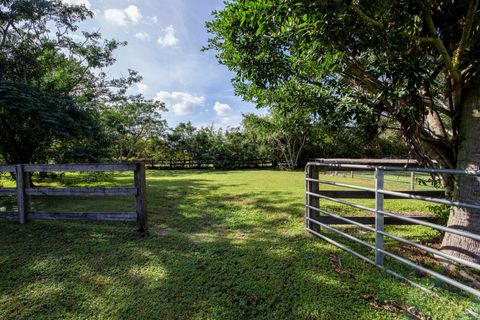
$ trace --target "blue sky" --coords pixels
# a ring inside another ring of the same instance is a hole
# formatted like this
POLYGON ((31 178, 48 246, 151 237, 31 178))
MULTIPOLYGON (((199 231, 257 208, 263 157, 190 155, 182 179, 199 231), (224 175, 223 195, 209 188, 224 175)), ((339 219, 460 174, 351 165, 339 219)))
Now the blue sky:
POLYGON ((209 36, 204 27, 205 21, 211 20, 211 11, 223 8, 223 0, 111 0, 62 0, 70 4, 84 4, 94 12, 95 16, 81 25, 82 30, 99 30, 105 38, 113 38, 128 42, 127 46, 119 49, 116 54, 117 62, 109 71, 112 76, 124 75, 129 68, 139 71, 144 80, 134 89, 144 94, 146 98, 156 98, 165 102, 169 111, 163 115, 171 127, 181 122, 190 121, 197 126, 206 126, 213 123, 216 128, 238 126, 244 113, 264 113, 260 110, 256 110, 253 104, 245 102, 234 95, 230 80, 232 75, 225 66, 219 65, 213 52, 201 52, 201 48, 206 45, 209 36))

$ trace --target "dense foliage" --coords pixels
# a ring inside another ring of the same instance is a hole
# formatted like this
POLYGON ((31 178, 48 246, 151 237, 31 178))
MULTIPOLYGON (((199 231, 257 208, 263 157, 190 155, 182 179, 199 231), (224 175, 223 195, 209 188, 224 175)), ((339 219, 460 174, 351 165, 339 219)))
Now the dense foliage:
MULTIPOLYGON (((58 0, 19 1, 1 0, 0 6, 0 152, 6 162, 15 163, 44 162, 51 160, 60 162, 71 161, 96 161, 108 155, 110 145, 118 144, 118 137, 113 137, 115 122, 112 117, 119 118, 126 108, 132 110, 138 107, 145 111, 134 111, 139 123, 147 122, 160 115, 153 110, 163 108, 163 104, 145 100, 140 96, 131 96, 126 93, 131 85, 141 80, 140 76, 130 69, 127 77, 112 79, 107 76, 105 69, 115 63, 114 50, 126 44, 115 40, 104 40, 98 32, 79 32, 78 23, 94 15, 84 6, 68 5, 58 0)), ((122 125, 132 136, 132 118, 124 117, 122 125)))

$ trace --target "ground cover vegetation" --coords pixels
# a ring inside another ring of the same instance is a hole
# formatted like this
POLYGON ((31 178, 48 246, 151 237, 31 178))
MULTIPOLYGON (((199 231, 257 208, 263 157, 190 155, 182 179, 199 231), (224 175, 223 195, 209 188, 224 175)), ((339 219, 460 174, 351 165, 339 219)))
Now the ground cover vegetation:
MULTIPOLYGON (((193 160, 227 170, 252 160, 261 160, 293 169, 301 166, 311 157, 414 157, 426 166, 478 169, 478 108, 479 24, 478 1, 445 2, 401 1, 342 2, 338 1, 231 1, 206 24, 212 37, 206 49, 216 50, 220 62, 236 73, 233 84, 238 95, 268 111, 264 116, 247 114, 238 128, 195 127, 189 122, 170 127, 162 117, 166 104, 131 92, 142 76, 131 69, 121 78, 111 78, 106 70, 115 63, 115 50, 127 43, 103 38, 100 33, 79 31, 78 24, 93 15, 85 6, 68 5, 58 0, 0 0, 0 163, 9 163, 161 161, 175 163, 193 160)), ((304 234, 304 184, 302 172, 266 170, 238 171, 148 171, 150 235, 142 239, 127 223, 32 222, 19 229, 15 222, 0 223, 0 318, 223 318, 386 319, 403 317, 432 318, 468 318, 466 309, 478 309, 478 303, 457 291, 445 292, 442 285, 390 261, 390 268, 438 291, 440 297, 429 296, 398 281, 327 244, 304 234)), ((480 243, 411 226, 389 227, 396 234, 440 247, 469 260, 479 261, 480 243)), ((61 198, 53 200, 33 197, 33 210, 74 211, 133 211, 132 199, 61 198)), ((133 178, 126 175, 62 173, 31 176, 34 185, 69 186, 131 186, 133 178)), ((458 179, 442 176, 442 186, 450 198, 477 202, 478 178, 458 179)), ((449 216, 448 225, 480 233, 478 211, 454 209, 449 216)), ((412 201, 390 201, 386 209, 399 213, 444 214, 446 210, 412 201)), ((447 272, 433 260, 388 241, 389 250, 402 250, 440 272, 447 272)), ((363 215, 360 211, 332 204, 324 204, 326 209, 346 215, 363 215)), ((405 189, 409 177, 395 177, 385 183, 395 189, 405 189)), ((16 209, 14 199, 2 198, 0 213, 16 209)), ((367 174, 354 176, 354 183, 369 187, 372 183, 367 174)), ((12 187, 15 182, 6 174, 0 178, 1 186, 12 187)), ((369 242, 374 236, 344 228, 369 242)), ((348 176, 327 176, 335 181, 344 181, 348 176)), ((433 189, 429 181, 417 189, 433 189)), ((361 204, 372 205, 371 200, 357 200, 361 204)))
MULTIPOLYGON (((0 246, 0 313, 1 319, 76 319, 80 318, 99 319, 328 319, 336 318, 351 319, 470 319, 466 309, 475 311, 478 306, 471 298, 456 290, 446 291, 444 285, 387 259, 388 267, 434 289, 437 295, 427 294, 367 264, 336 247, 309 235, 304 230, 303 171, 257 170, 183 170, 171 171, 155 170, 147 172, 150 232, 146 238, 135 232, 135 223, 35 221, 19 227, 17 222, 1 221, 0 228, 2 239, 0 246)), ((101 211, 133 210, 134 199, 82 198, 33 198, 34 210, 101 211)), ((128 173, 102 176, 71 173, 64 176, 61 185, 58 179, 41 181, 34 177, 39 185, 64 186, 131 186, 134 178, 128 173)), ((417 226, 388 226, 387 231, 413 240, 436 241, 438 233, 417 226)), ((397 212, 418 212, 429 214, 429 209, 404 200, 390 200, 388 209, 397 212)), ((399 189, 408 179, 387 176, 391 189, 399 189)), ((361 212, 348 212, 340 206, 331 205, 328 209, 341 214, 366 215, 361 212)), ((370 186, 372 176, 355 176, 353 182, 370 186)), ((373 235, 347 229, 365 241, 373 241, 373 235)), ((397 244, 387 240, 389 250, 404 250, 397 244)), ((343 176, 323 175, 324 179, 339 180, 343 176)), ((348 242, 324 230, 331 237, 344 243, 348 242)), ((442 272, 440 266, 432 265, 437 271, 442 272)), ((363 249, 349 243, 358 251, 363 249)), ((425 255, 412 255, 420 259, 425 255)))

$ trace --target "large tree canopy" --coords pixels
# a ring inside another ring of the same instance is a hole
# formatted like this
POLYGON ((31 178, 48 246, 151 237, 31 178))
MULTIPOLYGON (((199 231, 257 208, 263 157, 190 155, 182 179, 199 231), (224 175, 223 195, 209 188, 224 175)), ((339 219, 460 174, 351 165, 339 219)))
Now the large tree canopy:
MULTIPOLYGON (((415 157, 428 166, 434 166, 433 159, 446 168, 480 168, 480 145, 477 141, 480 130, 479 108, 480 92, 480 17, 478 0, 462 1, 406 0, 366 1, 340 1, 271 0, 265 1, 243 0, 227 2, 224 9, 213 13, 214 19, 206 25, 212 35, 208 48, 216 50, 219 61, 236 73, 233 81, 238 93, 247 99, 261 102, 266 92, 279 92, 293 83, 309 90, 317 90, 317 97, 329 97, 354 110, 353 115, 361 108, 363 114, 387 117, 399 123, 403 135, 415 157)), ((480 242, 446 234, 444 248, 468 259, 480 261, 480 242)), ((455 189, 454 196, 461 200, 478 202, 473 189, 480 188, 480 179, 472 177, 459 178, 456 182, 450 177, 445 177, 446 188, 455 189)), ((480 233, 480 220, 478 212, 456 208, 450 218, 449 225, 480 233)), ((340 109, 332 111, 341 117, 345 113, 340 109)), ((312 106, 322 107, 313 100, 312 106)))
MULTIPOLYGON (((214 35, 208 47, 218 51, 218 59, 237 74, 233 80, 239 94, 254 100, 259 89, 268 91, 281 90, 292 82, 301 84, 304 90, 318 90, 316 97, 328 95, 351 105, 363 107, 367 104, 374 113, 383 112, 401 122, 405 135, 419 159, 431 163, 427 160, 432 157, 440 161, 443 166, 456 167, 460 118, 463 92, 472 86, 480 60, 478 39, 480 34, 476 1, 451 2, 445 1, 424 2, 420 1, 364 1, 360 3, 344 1, 272 1, 229 1, 225 9, 214 13, 214 20, 206 25, 214 35)), ((312 105, 319 106, 317 102, 312 100, 312 105)))
POLYGON ((127 77, 111 80, 103 70, 115 63, 114 50, 126 43, 113 40, 104 40, 98 32, 79 32, 78 23, 94 15, 84 6, 68 5, 58 0, 0 0, 0 115, 0 151, 4 159, 11 163, 25 163, 55 159, 59 161, 92 161, 99 156, 106 141, 102 136, 102 124, 99 123, 102 106, 121 103, 128 104, 137 98, 127 96, 127 90, 130 85, 141 80, 137 73, 130 70, 127 77))
POLYGON ((88 110, 77 103, 70 97, 43 93, 34 87, 24 84, 17 84, 12 82, 0 81, 0 154, 4 156, 5 160, 10 163, 28 163, 40 160, 53 159, 61 160, 65 157, 87 159, 95 153, 100 144, 93 144, 91 150, 87 150, 90 144, 82 140, 94 140, 101 131, 94 112, 88 110))

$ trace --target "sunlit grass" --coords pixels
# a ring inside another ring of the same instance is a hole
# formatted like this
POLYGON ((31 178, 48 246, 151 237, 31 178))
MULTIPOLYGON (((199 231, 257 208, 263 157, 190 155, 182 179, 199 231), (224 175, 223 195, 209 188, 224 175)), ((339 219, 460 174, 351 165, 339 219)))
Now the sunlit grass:
MULTIPOLYGON (((402 319, 405 314, 374 309, 364 297, 370 295, 382 300, 395 300, 437 319, 462 318, 466 308, 476 307, 469 298, 439 290, 439 297, 428 295, 390 276, 331 245, 304 232, 304 172, 263 170, 225 171, 201 170, 179 171, 148 171, 149 236, 143 237, 137 233, 133 223, 36 221, 21 225, 14 221, 0 221, 0 319, 336 319, 402 319), (347 274, 337 273, 328 259, 331 254, 338 255, 347 274)), ((46 211, 133 211, 133 198, 71 198, 34 198, 32 209, 46 211)), ((75 173, 64 176, 63 185, 129 186, 131 175, 119 173, 92 183, 75 173)), ((437 234, 422 227, 398 226, 389 230, 413 239, 429 239, 437 234)), ((428 214, 428 208, 417 206, 413 201, 394 204, 394 209, 428 214)), ((396 264, 390 264, 398 271, 408 274, 408 270, 396 264)), ((374 237, 369 234, 357 234, 371 243, 374 237)), ((60 185, 53 180, 37 183, 44 185, 60 185)), ((420 283, 432 285, 431 279, 419 278, 420 283)), ((366 214, 343 209, 343 214, 366 214)), ((353 248, 362 249, 336 237, 353 248)), ((386 247, 394 247, 395 243, 388 241, 386 247)), ((0 207, 14 207, 14 202, 0 207)), ((330 205, 333 211, 339 206, 330 205)))

